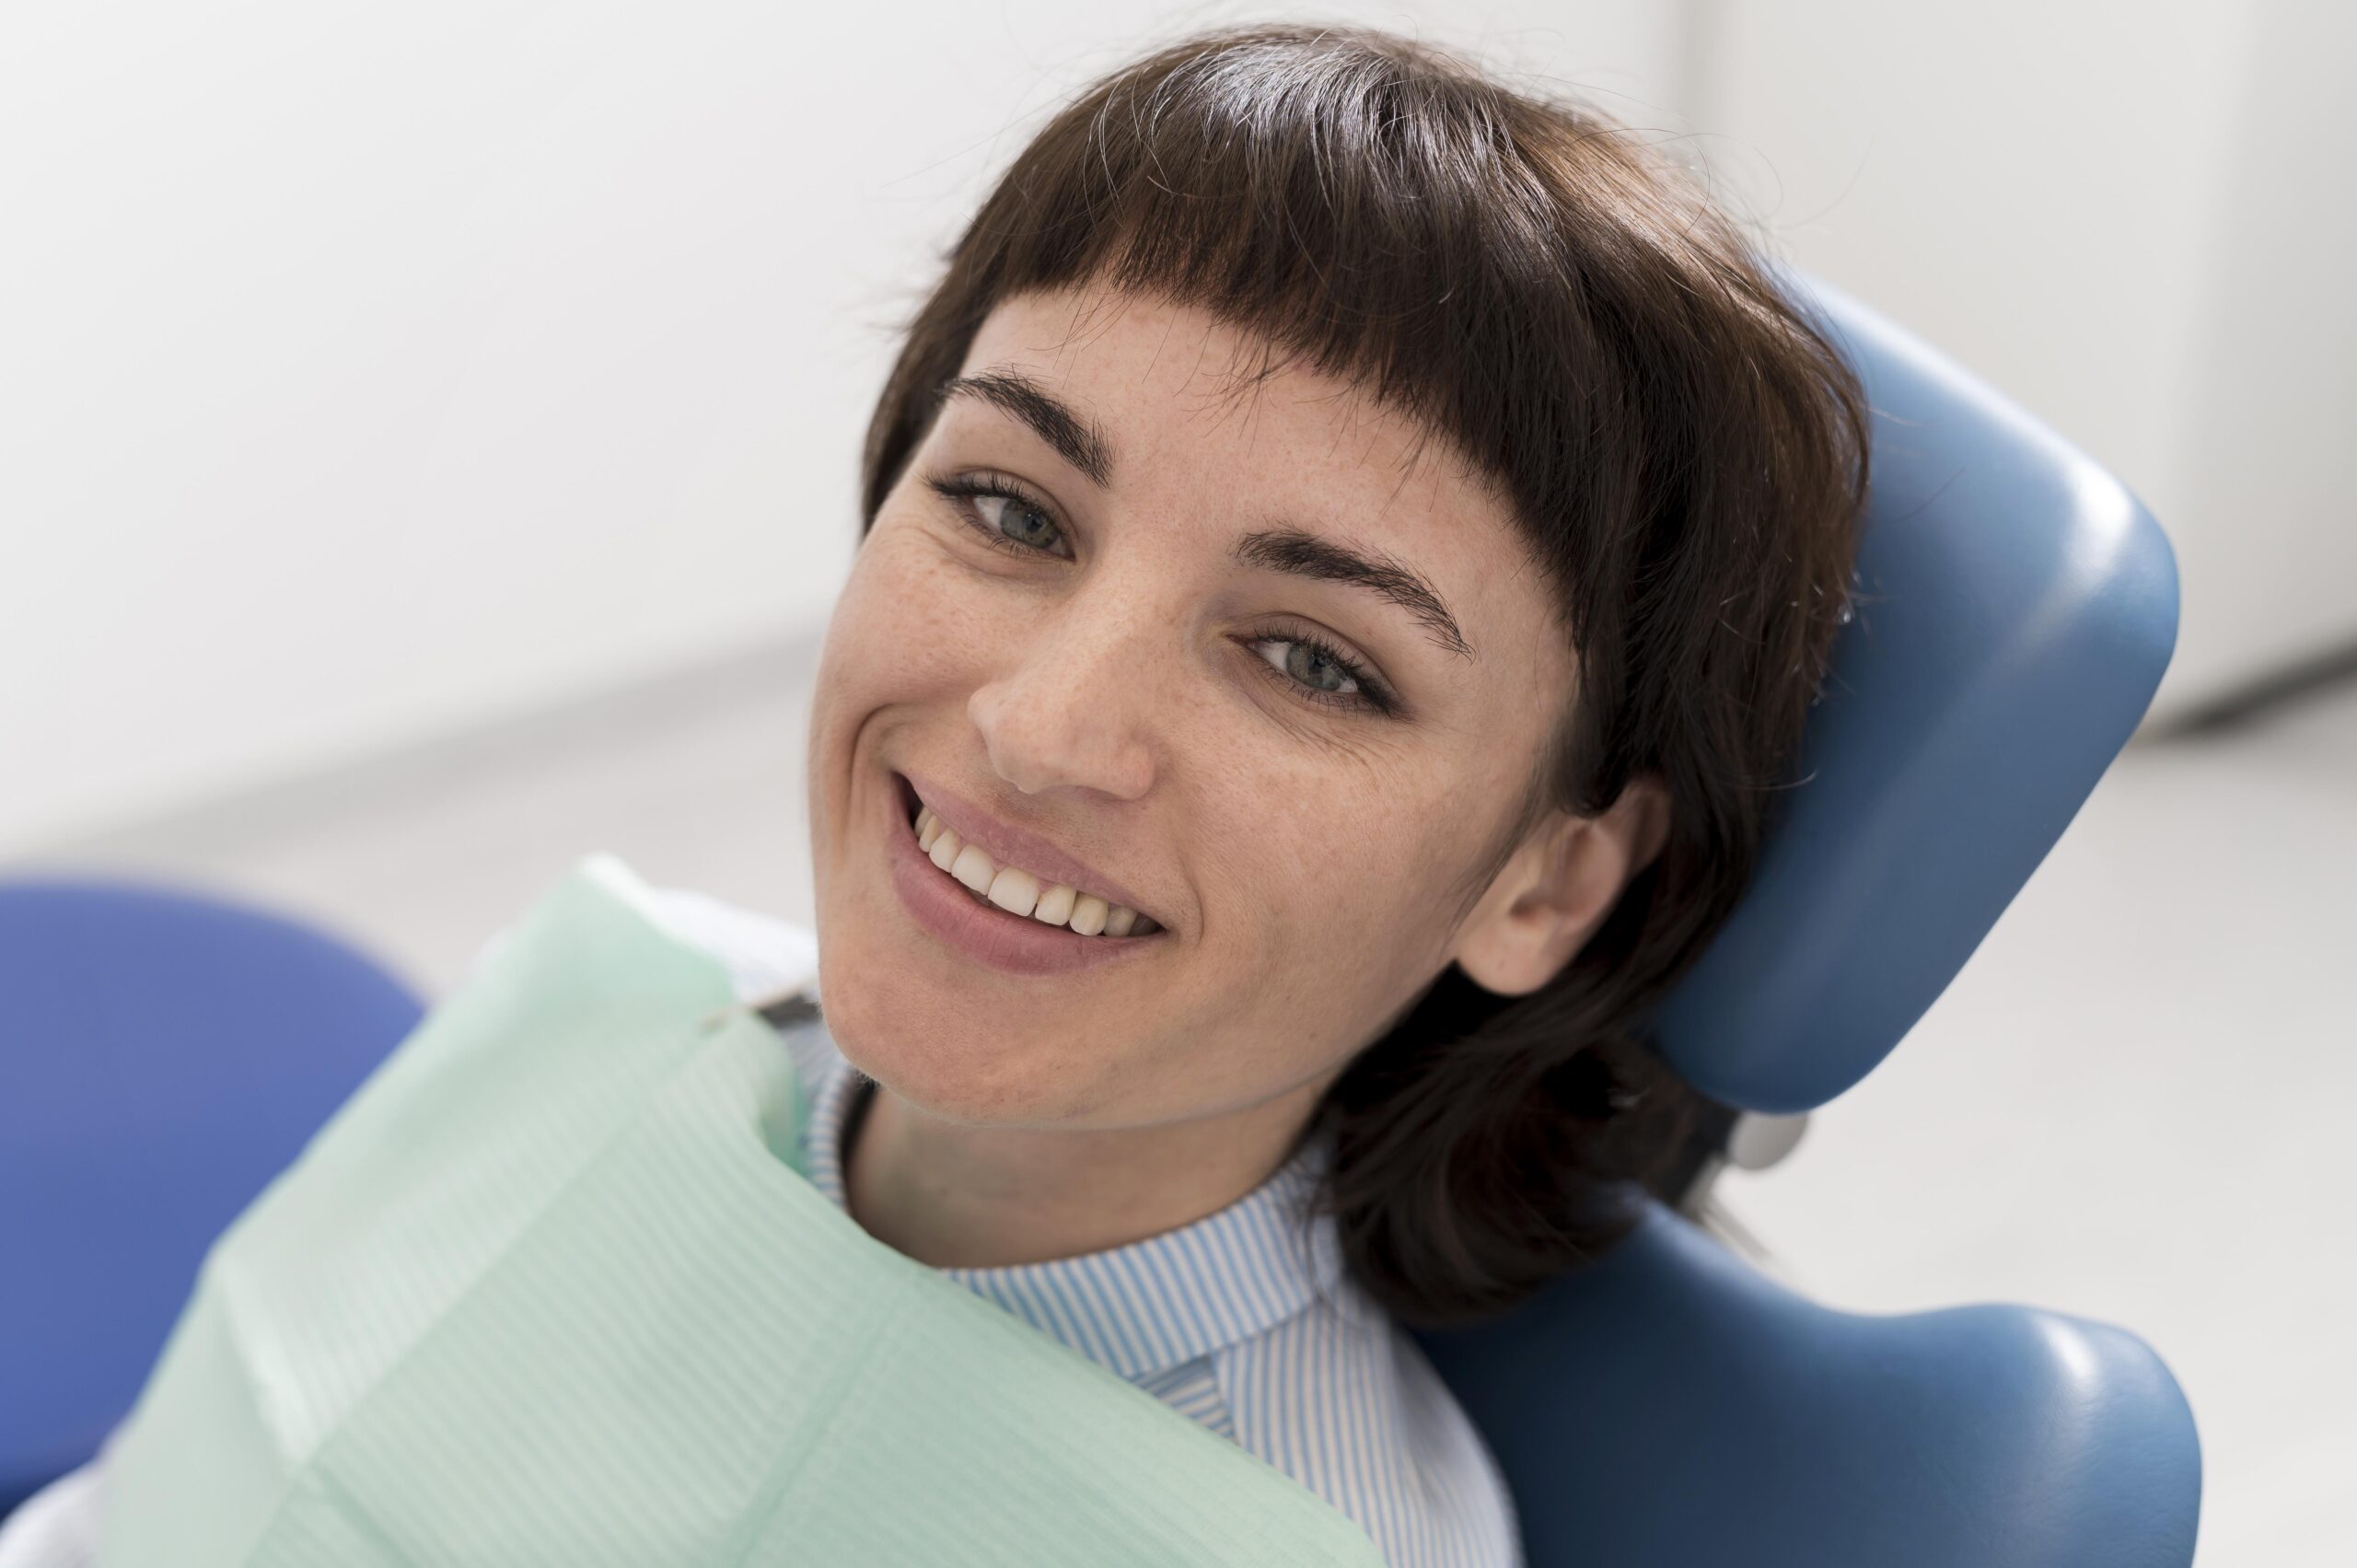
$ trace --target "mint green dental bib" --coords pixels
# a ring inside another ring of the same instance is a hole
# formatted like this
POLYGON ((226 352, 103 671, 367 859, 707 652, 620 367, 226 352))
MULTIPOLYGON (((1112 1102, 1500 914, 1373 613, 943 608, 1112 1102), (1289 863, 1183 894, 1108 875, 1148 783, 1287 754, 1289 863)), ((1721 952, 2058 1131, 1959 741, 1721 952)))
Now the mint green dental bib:
POLYGON ((553 889, 456 993, 434 1011, 217 1242, 108 1464, 100 1568, 317 1568, 320 1565, 916 1565, 1337 1564, 1380 1568, 1381 1556, 1357 1524, 1277 1469, 864 1231, 796 1168, 802 1101, 784 1042, 736 999, 719 964, 665 935, 614 889, 637 885, 619 861, 592 855, 553 889))

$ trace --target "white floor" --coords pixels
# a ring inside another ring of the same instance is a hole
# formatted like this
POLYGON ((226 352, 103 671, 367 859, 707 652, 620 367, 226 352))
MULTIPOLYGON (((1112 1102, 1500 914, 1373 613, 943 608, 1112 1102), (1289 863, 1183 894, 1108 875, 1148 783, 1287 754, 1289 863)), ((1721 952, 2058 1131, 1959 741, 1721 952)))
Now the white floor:
MULTIPOLYGON (((2357 1549, 2357 1230, 2345 1123, 2357 1105, 2357 690, 2311 701, 2228 737, 2131 747, 1983 947, 1901 1050, 1868 1082, 1815 1118, 1797 1154, 1776 1170, 1728 1178, 1722 1200, 1773 1252, 1780 1272, 1822 1300, 1865 1311, 1911 1310, 1989 1299, 2026 1301, 2134 1328, 2162 1351, 2188 1389, 2202 1429, 2207 1473, 2201 1563, 2346 1568, 2357 1549)), ((305 912, 360 939, 431 993, 452 982, 481 943, 586 850, 610 849, 655 882, 692 887, 807 923, 810 913, 801 755, 811 648, 801 645, 585 708, 48 852, 34 865, 134 871, 192 880, 305 912)))

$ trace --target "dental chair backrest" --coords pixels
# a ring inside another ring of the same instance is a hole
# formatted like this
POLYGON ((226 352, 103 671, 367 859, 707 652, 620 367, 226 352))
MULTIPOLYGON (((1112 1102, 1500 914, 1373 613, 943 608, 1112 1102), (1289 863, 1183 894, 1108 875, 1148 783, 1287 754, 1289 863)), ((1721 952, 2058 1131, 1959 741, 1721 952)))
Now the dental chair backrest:
MULTIPOLYGON (((1986 384, 1851 296, 1790 271, 1783 286, 1824 325, 1863 376, 1874 411, 1871 512, 1857 566, 1861 591, 1746 900, 1657 1015, 1657 1045, 1690 1084, 1727 1106, 1770 1114, 1805 1113, 1856 1084, 1895 1047, 1954 977, 2059 838, 2145 713, 2175 645, 2178 589, 2172 552, 2153 518, 2118 481, 1986 384)), ((1980 1306, 1909 1317, 1859 1318, 1818 1307, 1776 1286, 1672 1213, 1655 1206, 1630 1241, 1492 1325, 1417 1336, 1499 1456, 1520 1511, 1532 1568, 1663 1568, 1708 1562, 1830 1568, 2182 1568, 2191 1561, 2200 1494, 2200 1451, 2185 1398, 2155 1354, 2125 1330, 2026 1308, 1980 1306)))

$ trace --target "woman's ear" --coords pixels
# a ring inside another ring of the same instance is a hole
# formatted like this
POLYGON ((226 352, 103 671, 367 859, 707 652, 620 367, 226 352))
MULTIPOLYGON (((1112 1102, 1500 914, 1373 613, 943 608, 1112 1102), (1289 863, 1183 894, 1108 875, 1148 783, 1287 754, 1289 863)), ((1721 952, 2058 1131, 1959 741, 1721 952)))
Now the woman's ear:
POLYGON ((1666 842, 1671 819, 1667 790, 1657 775, 1648 773, 1632 778, 1611 807, 1600 816, 1585 819, 1556 812, 1510 858, 1461 930, 1452 957, 1467 975, 1484 989, 1501 995, 1527 995, 1553 979, 1604 923, 1628 882, 1653 862, 1666 842))

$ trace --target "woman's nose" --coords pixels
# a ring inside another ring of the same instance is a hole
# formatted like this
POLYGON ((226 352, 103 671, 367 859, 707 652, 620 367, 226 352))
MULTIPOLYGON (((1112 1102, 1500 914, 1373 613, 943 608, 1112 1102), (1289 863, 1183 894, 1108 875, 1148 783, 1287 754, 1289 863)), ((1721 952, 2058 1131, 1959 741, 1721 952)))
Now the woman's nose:
POLYGON ((1156 763, 1156 676, 1173 657, 1167 646, 1168 621, 1139 598, 1108 598, 1092 609, 1075 604, 1041 618, 969 699, 968 711, 999 774, 1028 794, 1060 787, 1085 788, 1122 799, 1137 798, 1150 786, 1156 763))

